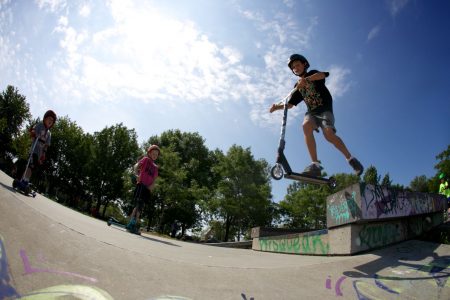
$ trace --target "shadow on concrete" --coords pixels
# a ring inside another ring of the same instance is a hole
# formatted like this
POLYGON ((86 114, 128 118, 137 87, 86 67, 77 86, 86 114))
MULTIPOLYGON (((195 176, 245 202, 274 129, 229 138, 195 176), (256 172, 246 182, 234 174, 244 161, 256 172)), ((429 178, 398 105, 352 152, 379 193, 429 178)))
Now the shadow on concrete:
POLYGON ((434 243, 424 242, 412 240, 384 249, 373 252, 372 254, 380 256, 378 259, 355 267, 356 271, 347 271, 342 274, 346 276, 354 279, 362 278, 380 280, 406 280, 410 281, 434 279, 440 285, 445 285, 450 276, 450 255, 439 255, 434 251, 441 245, 434 243), (382 271, 388 268, 390 273, 398 274, 398 276, 383 275, 382 271), (410 277, 408 270, 418 271, 423 276, 417 276, 417 272, 412 272, 410 277), (431 257, 431 261, 427 260, 431 257))
POLYGON ((12 186, 12 182, 11 180, 11 185, 6 185, 2 182, 0 182, 0 186, 1 186, 8 190, 12 192, 16 192, 16 191, 12 186))
POLYGON ((141 235, 140 237, 151 241, 157 242, 171 246, 179 247, 183 247, 182 246, 174 244, 170 242, 163 241, 158 239, 152 238, 148 236, 141 235))

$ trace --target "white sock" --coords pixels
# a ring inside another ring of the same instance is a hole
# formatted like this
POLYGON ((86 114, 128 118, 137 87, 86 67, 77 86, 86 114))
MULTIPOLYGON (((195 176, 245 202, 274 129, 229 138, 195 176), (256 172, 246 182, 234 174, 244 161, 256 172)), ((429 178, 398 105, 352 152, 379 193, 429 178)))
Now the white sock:
POLYGON ((347 162, 351 161, 354 157, 352 155, 348 160, 347 158, 347 162))

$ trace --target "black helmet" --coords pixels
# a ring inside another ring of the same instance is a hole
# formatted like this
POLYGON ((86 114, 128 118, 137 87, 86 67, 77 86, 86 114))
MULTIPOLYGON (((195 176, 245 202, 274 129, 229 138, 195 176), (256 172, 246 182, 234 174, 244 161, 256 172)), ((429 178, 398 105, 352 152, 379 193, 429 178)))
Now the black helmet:
POLYGON ((297 54, 292 54, 289 58, 288 63, 288 67, 292 70, 291 64, 295 61, 299 60, 300 61, 303 63, 305 63, 305 69, 306 71, 309 67, 310 66, 308 61, 303 55, 297 54))

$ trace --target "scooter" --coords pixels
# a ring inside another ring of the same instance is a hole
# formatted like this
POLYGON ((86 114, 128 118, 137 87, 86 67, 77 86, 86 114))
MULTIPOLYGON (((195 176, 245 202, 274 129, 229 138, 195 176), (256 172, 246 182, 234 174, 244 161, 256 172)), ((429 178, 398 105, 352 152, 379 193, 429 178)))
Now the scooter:
POLYGON ((112 217, 110 217, 107 222, 108 227, 109 226, 113 225, 114 226, 120 227, 131 233, 138 234, 136 235, 141 235, 140 226, 140 224, 136 224, 133 226, 128 226, 119 222, 119 221, 112 217))
POLYGON ((295 180, 306 183, 322 185, 323 184, 327 184, 331 188, 335 188, 337 184, 334 177, 324 178, 326 177, 317 177, 310 175, 306 173, 299 173, 293 172, 284 154, 285 144, 285 136, 287 120, 288 107, 288 103, 294 93, 298 89, 294 88, 284 99, 284 107, 280 139, 279 142, 276 164, 272 167, 271 171, 271 175, 275 180, 279 180, 285 178, 295 180))
POLYGON ((36 192, 31 189, 31 183, 25 181, 24 179, 32 158, 33 153, 38 141, 40 141, 36 138, 32 146, 32 148, 29 155, 25 169, 22 176, 20 180, 16 179, 14 179, 12 185, 14 189, 18 189, 19 191, 23 192, 23 194, 27 196, 28 196, 30 193, 33 198, 36 197, 36 192))

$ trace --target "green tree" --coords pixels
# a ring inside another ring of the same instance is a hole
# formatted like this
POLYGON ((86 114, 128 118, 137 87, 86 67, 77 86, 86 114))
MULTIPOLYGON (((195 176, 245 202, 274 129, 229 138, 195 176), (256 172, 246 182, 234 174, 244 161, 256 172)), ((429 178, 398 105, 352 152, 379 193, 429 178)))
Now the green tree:
POLYGON ((156 203, 158 207, 157 211, 160 222, 159 227, 161 231, 167 231, 172 223, 176 221, 181 224, 182 236, 187 229, 201 225, 202 217, 201 209, 204 202, 210 197, 212 188, 216 180, 212 177, 211 168, 213 163, 212 154, 205 145, 204 139, 197 133, 188 133, 177 130, 170 130, 162 133, 160 136, 152 136, 143 146, 147 147, 151 144, 158 144, 161 149, 161 155, 157 162, 160 167, 160 175, 153 193, 156 203))
POLYGON ((436 158, 439 162, 433 167, 437 170, 437 174, 429 180, 428 184, 428 188, 430 192, 438 193, 439 189, 440 179, 439 181, 439 176, 442 172, 447 178, 450 178, 450 143, 447 147, 447 149, 437 155, 436 158))
POLYGON ((84 133, 82 128, 66 116, 60 117, 55 125, 51 130, 52 136, 52 143, 48 150, 47 155, 46 166, 48 181, 47 190, 53 189, 54 194, 68 205, 81 210, 88 210, 89 208, 85 201, 89 198, 88 172, 87 171, 91 157, 92 142, 93 142, 92 136, 84 133))
POLYGON ((22 134, 21 130, 25 122, 30 120, 31 116, 28 103, 26 101, 26 97, 20 94, 17 88, 9 85, 0 95, 0 165, 11 161, 11 155, 17 155, 18 150, 14 148, 13 140, 22 134))
POLYGON ((99 212, 101 206, 103 205, 102 217, 105 217, 106 209, 110 201, 117 201, 123 198, 126 191, 124 182, 127 175, 127 170, 135 161, 139 154, 139 147, 137 141, 137 136, 134 129, 128 129, 121 123, 114 126, 104 128, 102 131, 94 133, 91 155, 91 159, 89 163, 89 188, 97 202, 95 210, 99 212))
POLYGON ((415 192, 420 192, 427 193, 429 192, 428 181, 427 177, 424 175, 420 175, 422 176, 416 176, 411 182, 409 186, 410 189, 415 192))
POLYGON ((268 225, 272 222, 271 205, 271 200, 268 164, 263 160, 255 160, 249 148, 245 149, 234 144, 228 151, 226 155, 222 155, 219 159, 219 163, 213 168, 214 172, 220 176, 218 187, 210 207, 211 214, 222 220, 225 226, 224 241, 228 241, 232 235, 237 235, 238 238, 253 226, 261 226, 268 225))
POLYGON ((366 170, 363 177, 363 181, 367 184, 378 185, 380 181, 380 177, 376 168, 372 165, 370 165, 366 170))
POLYGON ((288 189, 288 193, 285 198, 285 199, 280 202, 280 205, 286 214, 285 222, 286 222, 285 226, 292 228, 299 228, 305 230, 312 230, 326 228, 326 198, 329 193, 324 187, 299 183, 300 182, 293 182, 288 189))
POLYGON ((390 178, 389 173, 385 174, 385 175, 381 181, 381 185, 385 187, 391 187, 392 183, 392 180, 390 178))
POLYGON ((446 147, 448 148, 436 156, 436 158, 438 161, 439 162, 435 165, 435 169, 440 173, 443 173, 447 175, 445 176, 450 176, 450 144, 446 147))

